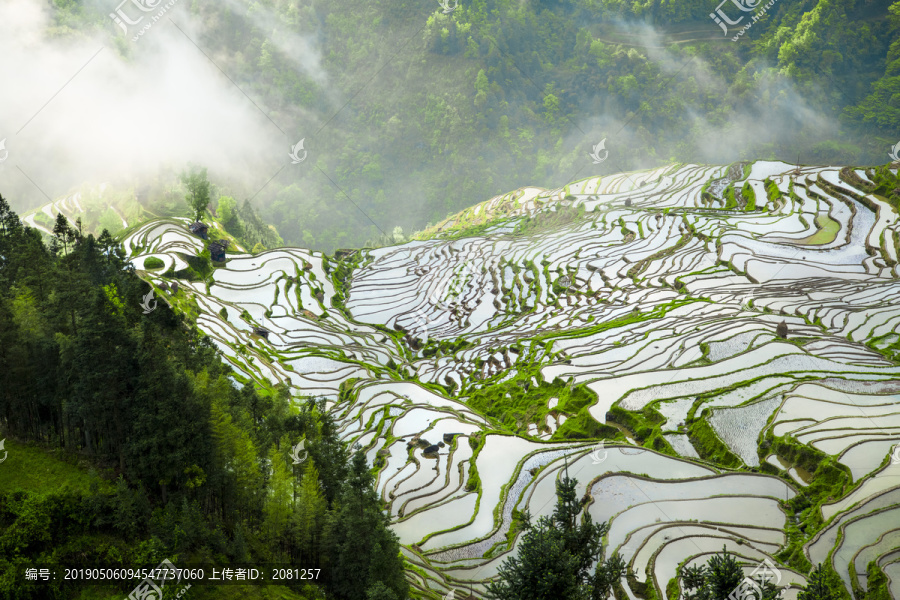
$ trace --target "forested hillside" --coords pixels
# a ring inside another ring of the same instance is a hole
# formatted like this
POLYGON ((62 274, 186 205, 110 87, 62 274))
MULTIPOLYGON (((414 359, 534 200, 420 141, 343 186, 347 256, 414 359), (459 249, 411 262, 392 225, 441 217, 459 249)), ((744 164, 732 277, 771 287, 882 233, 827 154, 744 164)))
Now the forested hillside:
MULTIPOLYGON (((361 3, 344 0, 234 0, 224 3, 179 3, 165 17, 178 25, 238 88, 249 111, 261 110, 283 147, 284 165, 273 161, 253 182, 222 189, 240 202, 249 197, 288 243, 326 250, 360 245, 401 228, 408 234, 474 203, 522 185, 561 186, 576 176, 660 165, 669 161, 725 163, 742 158, 775 158, 806 163, 882 164, 900 132, 899 3, 821 0, 777 1, 734 43, 709 16, 717 7, 712 0, 682 2, 597 0, 546 1, 466 0, 448 15, 436 3, 395 0, 361 3), (310 156, 300 165, 289 165, 285 154, 302 138, 310 156), (587 152, 604 138, 610 154, 603 166, 592 165, 587 152)), ((55 37, 97 35, 131 62, 143 55, 108 18, 109 7, 73 0, 54 0, 55 37)), ((211 179, 221 180, 226 173, 210 164, 211 179)), ((739 11, 730 3, 723 9, 736 19, 739 11)))
MULTIPOLYGON (((207 338, 161 299, 146 302, 147 289, 109 234, 84 236, 60 216, 48 248, 35 229, 25 228, 0 196, 0 428, 15 446, 0 469, 0 597, 10 599, 75 598, 84 588, 63 588, 63 581, 27 583, 24 578, 25 567, 153 567, 166 557, 180 566, 230 562, 277 563, 322 571, 315 584, 280 589, 278 598, 342 598, 357 600, 370 591, 380 600, 407 597, 398 542, 389 530, 362 454, 349 455, 324 404, 291 396, 286 388, 241 385, 207 338), (54 478, 58 461, 78 459, 93 469, 91 489, 55 488, 41 477, 54 478), (291 447, 305 439, 308 458, 297 466, 290 459, 291 447), (42 466, 36 474, 27 471, 34 463, 42 466), (145 315, 141 305, 157 307, 145 315)), ((95 587, 90 598, 122 598, 138 583, 126 581, 117 586, 95 587)), ((239 597, 267 597, 274 589, 246 587, 239 597)), ((220 597, 221 588, 196 588, 191 597, 220 597)))

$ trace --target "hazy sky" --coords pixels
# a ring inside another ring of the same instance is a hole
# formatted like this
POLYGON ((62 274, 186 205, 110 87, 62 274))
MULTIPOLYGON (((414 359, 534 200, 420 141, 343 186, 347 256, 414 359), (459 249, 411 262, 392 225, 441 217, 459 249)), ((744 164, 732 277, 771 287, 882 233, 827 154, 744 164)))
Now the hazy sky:
MULTIPOLYGON (((47 201, 40 190, 54 198, 85 182, 114 181, 155 172, 162 163, 180 167, 190 160, 210 167, 211 172, 247 175, 247 186, 262 185, 287 158, 289 146, 297 142, 294 132, 282 132, 191 42, 200 38, 189 17, 187 0, 180 0, 137 41, 126 40, 134 55, 127 61, 122 59, 109 39, 48 39, 44 33, 49 22, 45 4, 36 0, 5 0, 0 6, 0 100, 0 140, 5 139, 9 157, 0 164, 0 188, 18 210, 47 201)), ((283 43, 300 44, 303 40, 292 38, 283 43)), ((324 71, 310 72, 323 79, 324 71)), ((309 48, 305 57, 316 56, 309 48)), ((316 66, 307 59, 306 68, 316 66)), ((129 14, 141 14, 132 8, 129 14)), ((110 30, 116 29, 110 18, 110 30)))
MULTIPOLYGON (((162 164, 181 169, 189 161, 207 166, 215 183, 239 179, 243 197, 253 196, 282 166, 289 164, 288 151, 302 137, 310 135, 360 89, 373 90, 376 83, 351 82, 336 90, 321 62, 325 48, 320 48, 314 35, 303 36, 280 24, 257 3, 250 9, 240 0, 225 0, 225 4, 269 35, 266 39, 317 85, 328 101, 321 114, 309 114, 295 106, 288 115, 255 106, 263 102, 262 94, 247 90, 252 101, 222 73, 236 73, 238 56, 205 56, 199 23, 189 15, 189 0, 178 0, 137 42, 131 39, 141 26, 132 26, 124 43, 132 57, 123 60, 111 36, 118 30, 112 19, 100 37, 48 37, 49 14, 42 0, 4 0, 0 7, 0 135, 10 155, 0 166, 0 190, 19 211, 37 206, 87 182, 125 182, 156 173, 162 164)), ((682 149, 692 161, 725 164, 741 158, 759 158, 759 148, 795 137, 800 127, 824 138, 836 136, 833 120, 817 114, 786 80, 759 76, 752 82, 756 103, 727 114, 736 107, 723 106, 724 122, 710 123, 704 114, 686 105, 682 117, 699 134, 682 149)), ((610 158, 601 171, 657 166, 673 157, 657 155, 658 133, 641 130, 606 113, 592 114, 586 109, 582 118, 562 136, 556 173, 545 181, 521 180, 516 184, 550 187, 564 183, 587 158, 591 146, 606 137, 610 158), (631 157, 625 162, 623 148, 629 148, 631 157)), ((725 98, 728 85, 698 59, 685 67, 685 57, 657 47, 664 43, 652 26, 621 24, 648 48, 637 49, 662 67, 663 78, 692 79, 698 88, 725 98)), ((401 202, 417 188, 408 181, 384 181, 386 193, 401 202)), ((310 174, 301 171, 283 173, 276 182, 283 186, 310 174)), ((91 0, 101 11, 114 12, 117 0, 91 0)), ((524 113, 514 104, 508 108, 512 127, 524 113)), ((591 165, 577 173, 579 178, 600 173, 591 165)), ((134 18, 141 14, 129 1, 122 8, 134 18)), ((361 98, 347 106, 341 119, 357 108, 361 98)), ((407 81, 404 86, 428 86, 428 81, 407 81)), ((386 115, 396 109, 385 98, 386 115)), ((465 199, 470 206, 487 197, 465 199)), ((716 26, 710 21, 710 36, 716 36, 716 26)), ((439 70, 430 70, 428 76, 441 77, 439 70)), ((474 97, 473 88, 459 92, 474 97)), ((346 127, 335 120, 329 128, 346 127)), ((584 102, 596 106, 593 97, 584 102)))

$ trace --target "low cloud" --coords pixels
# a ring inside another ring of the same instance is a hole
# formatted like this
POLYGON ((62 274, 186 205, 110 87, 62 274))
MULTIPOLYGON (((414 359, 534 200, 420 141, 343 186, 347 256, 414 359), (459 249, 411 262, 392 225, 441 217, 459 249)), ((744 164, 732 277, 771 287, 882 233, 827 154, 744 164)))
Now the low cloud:
MULTIPOLYGON (((210 172, 247 189, 260 188, 288 158, 287 153, 294 141, 274 123, 240 90, 195 45, 202 33, 189 15, 189 0, 179 0, 135 43, 131 38, 139 28, 135 25, 125 41, 131 51, 130 59, 121 58, 111 37, 51 37, 51 16, 44 4, 35 0, 8 0, 0 5, 0 120, 0 140, 5 139, 9 156, 0 166, 0 190, 20 211, 64 194, 85 182, 124 182, 156 174, 161 166, 180 168, 190 161, 209 166, 210 172)), ((287 48, 306 43, 302 68, 318 82, 326 81, 311 39, 287 34, 279 43, 287 48)), ((117 29, 110 18, 110 30, 117 29)))

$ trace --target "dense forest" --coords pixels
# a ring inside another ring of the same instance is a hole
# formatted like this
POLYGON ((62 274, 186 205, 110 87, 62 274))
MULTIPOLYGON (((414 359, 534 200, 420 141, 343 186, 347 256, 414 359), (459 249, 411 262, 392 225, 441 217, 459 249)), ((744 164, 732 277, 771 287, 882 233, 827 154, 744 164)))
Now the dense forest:
MULTIPOLYGON (((397 538, 389 530, 363 454, 344 447, 323 402, 310 398, 291 401, 286 389, 258 389, 249 384, 240 385, 211 342, 159 298, 157 308, 146 315, 141 306, 147 290, 107 231, 95 239, 59 216, 49 246, 35 229, 24 227, 5 199, 0 196, 0 427, 8 441, 31 449, 82 461, 104 475, 88 490, 16 491, 10 481, 26 471, 14 456, 4 462, 0 495, 0 598, 77 598, 82 588, 64 588, 61 581, 25 583, 23 572, 27 566, 155 566, 166 557, 175 564, 272 563, 322 570, 316 585, 294 586, 292 598, 334 598, 384 600, 407 597, 397 538), (304 440, 308 458, 297 466, 289 455, 293 446, 304 440)), ((135 582, 99 589, 92 598, 123 597, 134 587, 135 582)), ((215 588, 191 590, 192 597, 221 597, 215 588)), ((267 597, 263 588, 242 590, 241 597, 267 597)))
MULTIPOLYGON (((275 225, 287 244, 329 250, 403 236, 493 195, 527 185, 556 186, 578 177, 659 165, 669 161, 726 163, 744 158, 835 164, 883 164, 900 134, 900 3, 877 0, 775 2, 736 43, 709 16, 716 3, 696 0, 675 3, 656 0, 470 0, 446 15, 436 3, 383 0, 361 4, 344 0, 235 0, 224 3, 182 3, 170 12, 174 23, 195 23, 197 45, 245 95, 247 110, 263 112, 278 137, 284 134, 283 164, 257 174, 254 184, 223 184, 223 193, 241 204, 251 197, 263 219, 275 225), (288 165, 287 150, 302 138, 310 156, 300 165, 288 165), (600 166, 590 164, 590 147, 605 139, 610 159, 600 166)), ((109 18, 109 7, 84 0, 55 0, 53 37, 97 35, 130 61, 139 51, 109 18)), ((222 182, 229 174, 210 166, 210 178, 222 182)))

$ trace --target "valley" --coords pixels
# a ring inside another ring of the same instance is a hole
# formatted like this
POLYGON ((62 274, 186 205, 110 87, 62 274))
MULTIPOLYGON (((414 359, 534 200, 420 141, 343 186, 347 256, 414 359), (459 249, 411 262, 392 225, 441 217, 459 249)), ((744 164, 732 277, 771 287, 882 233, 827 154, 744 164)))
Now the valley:
MULTIPOLYGON (((900 535, 894 527, 900 504, 900 335, 900 225, 896 205, 879 191, 883 177, 896 178, 897 168, 861 169, 757 161, 725 166, 682 164, 580 180, 561 189, 522 188, 493 198, 446 219, 402 245, 325 253, 286 247, 251 254, 234 243, 223 262, 210 263, 206 241, 188 231, 188 219, 167 218, 132 225, 123 236, 124 249, 142 278, 154 286, 157 299, 190 316, 245 381, 288 385, 294 397, 324 397, 345 441, 363 448, 406 559, 409 584, 427 597, 484 592, 484 585, 518 543, 519 514, 527 508, 535 518, 553 510, 556 479, 568 472, 594 521, 610 521, 606 552, 618 551, 635 573, 624 585, 629 598, 672 597, 678 566, 702 563, 724 546, 744 563, 747 573, 764 557, 779 566, 786 598, 794 598, 812 566, 828 561, 850 591, 867 589, 867 565, 873 560, 889 578, 892 597, 900 599, 900 535), (161 260, 163 267, 146 268, 149 258, 161 260)), ((72 200, 42 209, 49 215, 78 209, 72 200)))

